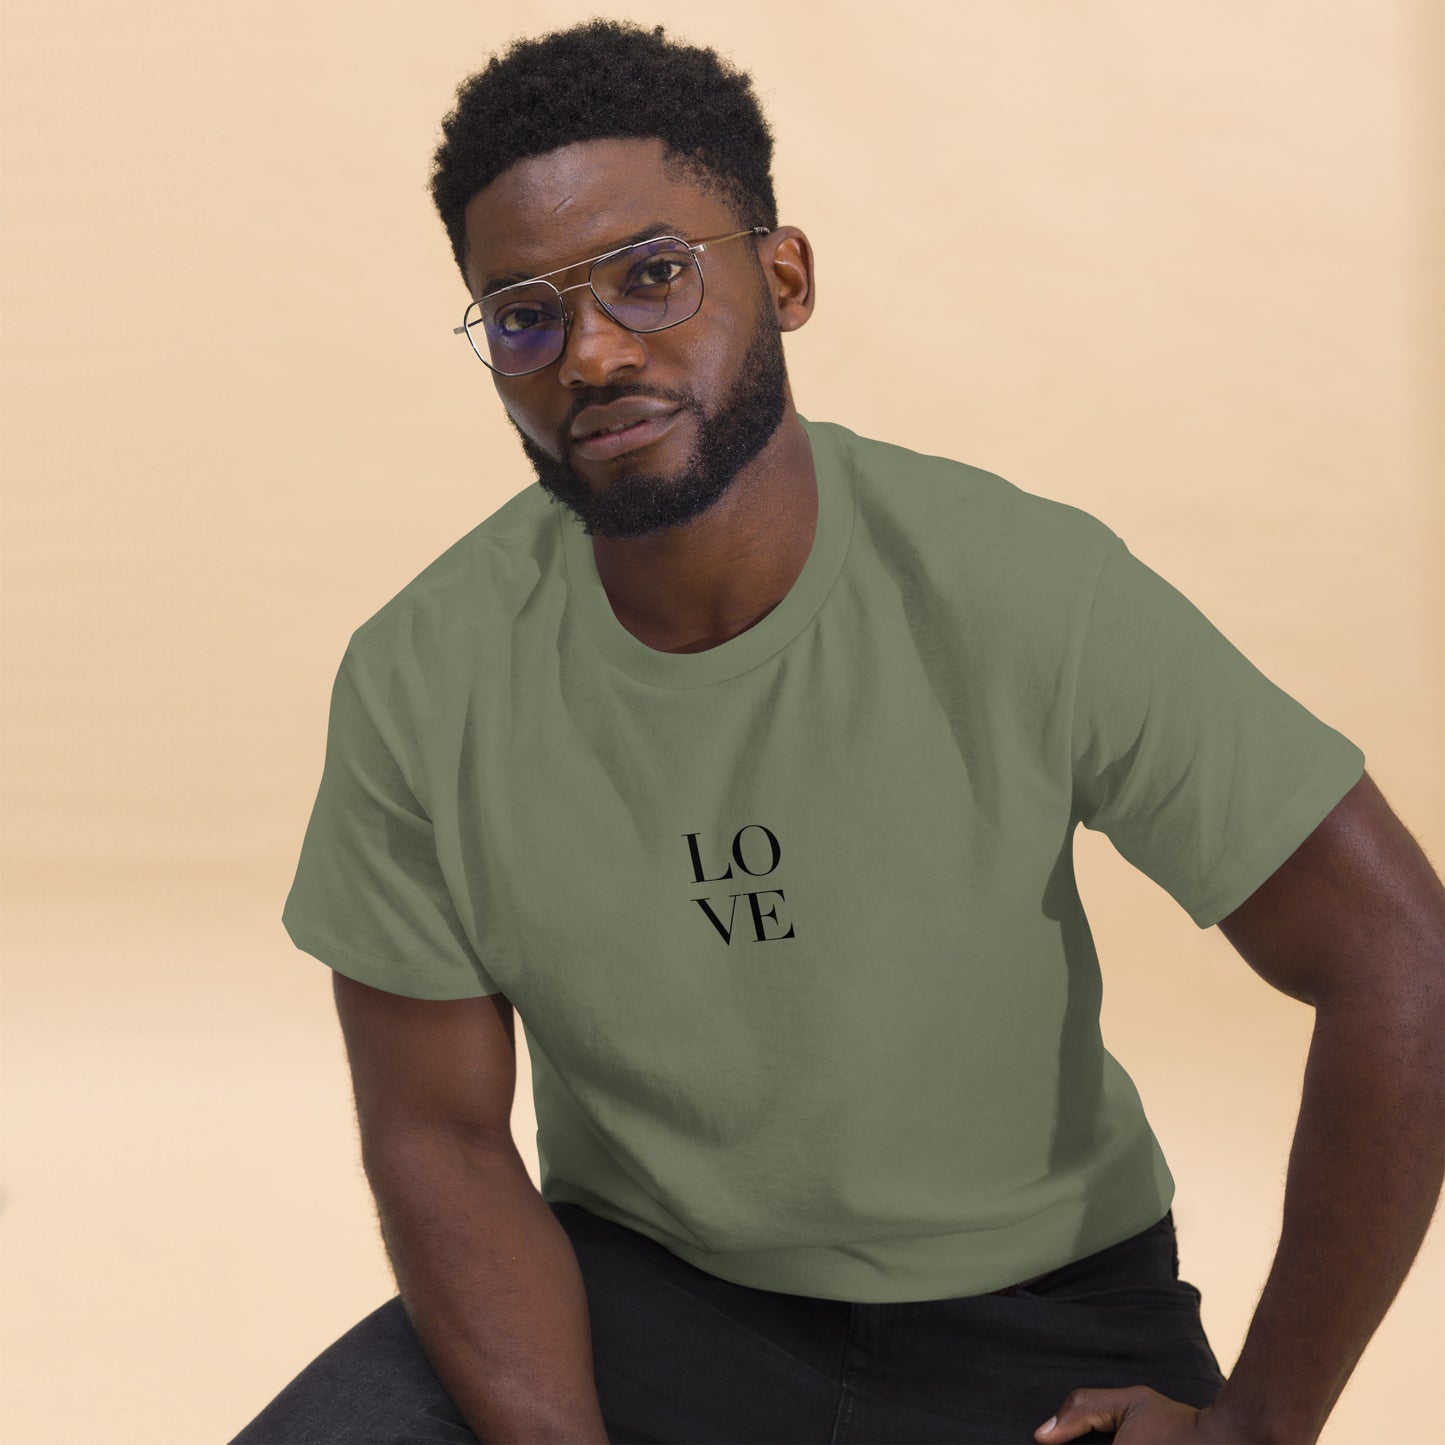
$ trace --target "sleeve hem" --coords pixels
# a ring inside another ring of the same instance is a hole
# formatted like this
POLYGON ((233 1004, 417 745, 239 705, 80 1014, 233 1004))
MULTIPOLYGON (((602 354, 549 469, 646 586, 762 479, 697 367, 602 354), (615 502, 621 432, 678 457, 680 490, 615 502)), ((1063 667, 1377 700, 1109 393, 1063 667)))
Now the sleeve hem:
POLYGON ((1253 894, 1282 865, 1363 775, 1365 764, 1364 752, 1351 742, 1351 754, 1329 758, 1307 777, 1278 815, 1276 825, 1232 868, 1224 881, 1187 911, 1200 930, 1215 925, 1253 894))
POLYGON ((283 925, 289 937, 298 948, 346 976, 375 988, 405 997, 437 1001, 490 996, 502 992, 492 981, 477 975, 469 982, 438 981, 420 977, 397 977, 401 971, 395 963, 387 963, 370 957, 283 916, 283 925))

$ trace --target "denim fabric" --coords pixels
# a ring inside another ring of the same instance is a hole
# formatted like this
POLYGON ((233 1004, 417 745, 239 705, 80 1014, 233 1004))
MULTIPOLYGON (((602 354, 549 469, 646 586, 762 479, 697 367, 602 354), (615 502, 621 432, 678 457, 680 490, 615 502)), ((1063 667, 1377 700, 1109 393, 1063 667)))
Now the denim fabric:
MULTIPOLYGON (((866 1305, 741 1287, 695 1268, 649 1238, 567 1202, 550 1206, 574 1246, 587 1291, 598 1398, 612 1445, 682 1445, 686 1442, 837 1445, 1032 1444, 1034 1431, 1075 1387, 1146 1385, 1196 1408, 1210 1403, 1225 1381, 1201 1324, 1199 1289, 1181 1278, 1172 1210, 1155 1225, 1115 1245, 1001 1292, 937 1300, 866 1305)), ((477 1445, 425 1356, 396 1296, 356 1324, 299 1373, 229 1445, 477 1445)), ((1112 1441, 1113 1432, 1089 1431, 1078 1441, 1112 1441)))

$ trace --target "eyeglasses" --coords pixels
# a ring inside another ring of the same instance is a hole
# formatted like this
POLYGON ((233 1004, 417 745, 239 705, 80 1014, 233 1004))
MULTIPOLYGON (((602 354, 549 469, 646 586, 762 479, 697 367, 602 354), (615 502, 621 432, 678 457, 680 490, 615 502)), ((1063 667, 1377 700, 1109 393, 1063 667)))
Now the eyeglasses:
POLYGON ((560 289, 546 279, 589 263, 582 261, 497 290, 471 302, 455 334, 465 334, 478 358, 498 375, 519 376, 543 369, 562 355, 573 318, 561 300, 566 292, 587 287, 607 314, 631 332, 645 333, 667 329, 690 319, 700 308, 704 292, 702 272, 695 255, 701 251, 742 236, 769 234, 769 228, 762 225, 689 243, 675 236, 659 236, 625 246, 591 259, 586 281, 560 289))

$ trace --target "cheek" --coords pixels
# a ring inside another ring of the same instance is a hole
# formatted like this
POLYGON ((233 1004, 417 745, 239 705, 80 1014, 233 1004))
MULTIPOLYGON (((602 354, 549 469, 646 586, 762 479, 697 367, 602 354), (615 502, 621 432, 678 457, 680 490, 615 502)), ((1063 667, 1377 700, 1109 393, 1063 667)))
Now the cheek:
POLYGON ((747 319, 718 309, 717 313, 705 320, 701 314, 677 329, 665 356, 659 352, 654 358, 654 369, 675 379, 670 389, 703 401, 729 389, 739 356, 747 349, 748 337, 747 319))
POLYGON ((504 415, 508 421, 521 436, 534 443, 540 443, 535 425, 526 419, 524 414, 516 400, 508 396, 499 384, 497 388, 504 415))
POLYGON ((720 290, 716 296, 710 291, 707 299, 716 303, 705 309, 696 320, 705 321, 704 331, 711 347, 724 351, 735 349, 754 329, 757 319, 756 305, 751 295, 730 290, 725 293, 720 290))

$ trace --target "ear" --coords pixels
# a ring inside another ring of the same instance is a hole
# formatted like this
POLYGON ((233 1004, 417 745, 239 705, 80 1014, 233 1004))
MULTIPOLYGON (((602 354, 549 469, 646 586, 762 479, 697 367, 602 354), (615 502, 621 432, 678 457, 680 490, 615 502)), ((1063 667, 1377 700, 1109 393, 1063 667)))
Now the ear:
POLYGON ((815 285, 811 245, 804 233, 797 227, 785 226, 776 229, 760 242, 759 255, 775 305, 779 329, 783 331, 796 330, 806 323, 813 311, 815 299, 815 285))

